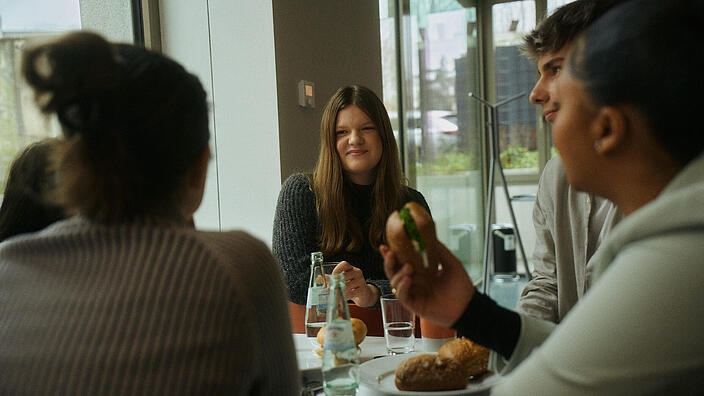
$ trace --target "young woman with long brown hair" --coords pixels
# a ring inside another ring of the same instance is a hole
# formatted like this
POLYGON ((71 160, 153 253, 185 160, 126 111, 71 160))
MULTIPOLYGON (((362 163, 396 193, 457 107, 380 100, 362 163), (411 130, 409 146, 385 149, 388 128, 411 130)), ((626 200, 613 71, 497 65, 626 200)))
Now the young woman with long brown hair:
POLYGON ((428 208, 426 201, 419 192, 404 185, 398 150, 386 109, 374 92, 362 86, 347 86, 339 89, 329 100, 324 110, 320 129, 321 142, 318 160, 313 175, 294 174, 284 182, 279 198, 274 222, 273 251, 283 268, 289 291, 289 299, 296 304, 305 304, 310 273, 310 252, 322 251, 326 261, 340 261, 333 272, 345 274, 347 283, 346 295, 357 305, 367 307, 377 304, 379 296, 390 292, 390 287, 383 270, 383 261, 377 247, 384 242, 384 229, 387 216, 408 201, 415 201, 428 208))

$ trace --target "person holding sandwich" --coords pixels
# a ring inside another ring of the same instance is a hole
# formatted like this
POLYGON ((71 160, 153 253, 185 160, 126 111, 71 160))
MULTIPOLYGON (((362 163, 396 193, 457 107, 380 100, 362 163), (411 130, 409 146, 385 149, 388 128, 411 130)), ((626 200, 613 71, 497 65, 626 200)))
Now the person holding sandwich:
POLYGON ((702 57, 692 57, 690 43, 686 38, 695 36, 704 20, 704 0, 675 0, 668 2, 629 0, 614 6, 583 32, 568 53, 553 99, 562 104, 553 121, 553 139, 563 161, 568 183, 577 190, 599 195, 611 200, 624 215, 592 259, 594 268, 591 288, 559 325, 501 308, 475 288, 460 263, 441 243, 436 244, 442 269, 432 276, 418 274, 410 263, 400 263, 389 247, 379 247, 385 259, 385 268, 399 299, 410 309, 441 324, 455 327, 459 333, 502 354, 508 361, 504 372, 511 374, 491 391, 495 395, 514 394, 572 395, 587 394, 689 394, 701 389, 704 366, 704 339, 695 335, 704 333, 704 308, 700 302, 704 299, 704 244, 704 136, 699 125, 692 125, 704 103, 692 87, 704 84, 702 57))

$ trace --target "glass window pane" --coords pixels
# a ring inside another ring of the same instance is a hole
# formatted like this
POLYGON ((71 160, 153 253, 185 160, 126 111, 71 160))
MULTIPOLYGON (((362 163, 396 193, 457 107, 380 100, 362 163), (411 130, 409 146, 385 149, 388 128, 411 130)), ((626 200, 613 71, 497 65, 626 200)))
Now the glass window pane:
POLYGON ((4 36, 22 33, 57 32, 80 29, 80 21, 79 0, 31 0, 13 1, 1 0, 0 5, 0 29, 4 36))
POLYGON ((5 189, 5 182, 11 161, 17 153, 30 143, 46 137, 57 136, 60 131, 57 122, 42 115, 34 104, 33 95, 29 88, 22 80, 20 73, 20 58, 28 35, 56 33, 80 28, 79 0, 24 0, 22 1, 0 1, 0 195, 5 189))
POLYGON ((572 2, 576 0, 548 0, 547 5, 547 11, 548 15, 552 14, 555 10, 556 9, 564 5, 572 2))
POLYGON ((495 56, 496 96, 497 102, 522 92, 527 95, 503 106, 499 110, 499 144, 502 164, 505 169, 518 168, 538 169, 537 134, 536 108, 528 102, 528 95, 535 82, 536 76, 535 66, 521 54, 519 47, 522 42, 523 36, 535 28, 535 4, 533 0, 526 0, 497 4, 492 7, 493 44, 495 56))
POLYGON ((389 101, 395 96, 388 95, 387 89, 397 90, 389 80, 396 78, 384 60, 384 97, 392 119, 403 120, 408 136, 404 149, 408 158, 414 158, 407 165, 407 174, 414 174, 417 187, 429 202, 439 238, 461 259, 475 281, 481 278, 482 231, 483 227, 482 204, 480 110, 477 104, 466 95, 470 92, 478 92, 480 85, 476 9, 472 7, 463 8, 457 1, 410 0, 410 13, 404 17, 402 40, 406 58, 402 59, 406 81, 402 83, 409 90, 405 95, 406 112, 398 117, 396 104, 389 101))
POLYGON ((5 182, 10 163, 17 153, 30 143, 47 137, 58 136, 60 130, 57 120, 43 116, 35 106, 32 93, 23 81, 19 71, 21 55, 27 37, 46 34, 55 34, 84 28, 99 32, 109 39, 130 42, 132 38, 131 0, 0 0, 0 195, 5 189, 5 182))

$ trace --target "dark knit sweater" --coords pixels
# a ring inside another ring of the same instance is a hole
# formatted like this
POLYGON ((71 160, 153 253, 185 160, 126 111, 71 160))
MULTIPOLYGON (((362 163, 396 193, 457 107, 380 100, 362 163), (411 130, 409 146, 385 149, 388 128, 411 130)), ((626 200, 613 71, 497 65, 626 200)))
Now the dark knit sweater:
MULTIPOLYGON (((310 253, 321 250, 318 241, 322 228, 316 212, 314 193, 306 175, 294 174, 284 182, 278 200, 273 229, 273 241, 272 246, 274 255, 281 264, 289 291, 289 300, 295 303, 305 305, 310 274, 310 253)), ((369 226, 367 221, 370 217, 373 205, 372 186, 349 185, 353 214, 362 225, 365 237, 363 247, 357 252, 343 251, 333 255, 324 257, 325 261, 347 261, 352 265, 361 269, 367 282, 377 287, 382 294, 391 293, 390 286, 383 269, 383 260, 378 250, 378 246, 372 246, 368 239, 369 226)), ((416 201, 429 211, 425 198, 416 190, 405 187, 406 201, 416 201)))

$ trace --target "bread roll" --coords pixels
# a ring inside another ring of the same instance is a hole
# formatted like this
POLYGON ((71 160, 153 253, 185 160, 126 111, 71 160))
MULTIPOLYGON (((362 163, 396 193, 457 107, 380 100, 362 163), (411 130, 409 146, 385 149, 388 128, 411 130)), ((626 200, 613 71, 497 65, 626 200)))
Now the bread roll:
POLYGON ((367 326, 363 321, 357 318, 351 318, 351 323, 352 325, 355 342, 357 346, 364 340, 367 334, 368 330, 367 326))
POLYGON ((490 351, 486 348, 473 342, 466 338, 462 337, 445 343, 438 351, 438 355, 458 361, 462 366, 466 373, 467 377, 477 376, 485 373, 487 370, 490 351))
POLYGON ((468 379, 461 365, 455 360, 433 354, 422 354, 405 360, 398 366, 395 372, 395 384, 398 389, 404 391, 439 391, 465 389, 468 383, 468 379))
POLYGON ((394 211, 387 220, 386 227, 386 236, 389 247, 395 254, 399 264, 410 262, 413 266, 416 273, 427 275, 431 275, 437 272, 438 265, 437 240, 434 222, 428 212, 416 202, 409 202, 404 205, 410 212, 411 224, 405 223, 403 217, 398 211, 394 211), (409 228, 418 230, 416 232, 408 233, 409 228), (423 258, 424 254, 427 259, 423 258))
MULTIPOLYGON (((359 346, 366 336, 368 331, 366 324, 361 320, 357 318, 351 318, 352 328, 356 346, 359 346)), ((322 356, 322 347, 324 343, 326 328, 325 324, 318 332, 316 338, 321 347, 316 349, 316 353, 322 356)))

